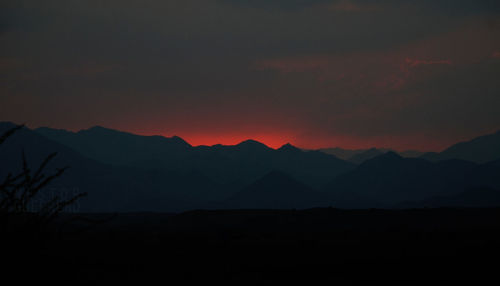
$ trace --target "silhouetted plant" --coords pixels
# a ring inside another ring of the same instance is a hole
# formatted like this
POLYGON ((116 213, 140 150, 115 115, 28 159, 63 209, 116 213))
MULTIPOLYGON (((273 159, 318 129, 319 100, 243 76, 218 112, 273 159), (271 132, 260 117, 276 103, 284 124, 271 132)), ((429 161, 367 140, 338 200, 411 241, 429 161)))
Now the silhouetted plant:
MULTIPOLYGON (((4 215, 19 214, 29 214, 28 205, 40 191, 55 179, 61 176, 69 167, 59 168, 52 174, 46 175, 44 172, 50 161, 55 157, 57 153, 52 153, 46 157, 34 173, 29 169, 24 150, 22 156, 22 169, 20 173, 15 175, 9 173, 5 179, 0 185, 0 214, 4 215)), ((37 223, 47 223, 51 221, 68 206, 72 204, 82 197, 87 193, 81 193, 63 201, 60 197, 56 196, 43 204, 39 210, 31 214, 31 218, 35 219, 37 223)), ((5 132, 0 138, 0 146, 17 131, 24 127, 24 125, 19 125, 5 132)))

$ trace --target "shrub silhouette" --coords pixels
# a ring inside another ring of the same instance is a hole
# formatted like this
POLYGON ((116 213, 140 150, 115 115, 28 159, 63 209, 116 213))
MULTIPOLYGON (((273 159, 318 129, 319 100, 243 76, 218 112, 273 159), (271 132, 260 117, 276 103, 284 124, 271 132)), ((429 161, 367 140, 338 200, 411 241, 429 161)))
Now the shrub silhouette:
MULTIPOLYGON (((15 215, 27 217, 39 224, 44 224, 48 223, 58 216, 63 211, 65 207, 72 204, 80 198, 86 195, 86 193, 81 193, 74 196, 67 200, 63 200, 57 196, 44 203, 38 211, 34 213, 28 213, 28 205, 40 191, 55 179, 61 176, 69 167, 58 168, 54 173, 47 175, 44 173, 48 164, 58 153, 53 153, 47 156, 34 173, 28 166, 24 151, 22 154, 22 171, 18 174, 14 175, 10 172, 2 183, 0 183, 0 214, 5 218, 15 215)), ((19 125, 5 132, 0 138, 0 146, 12 135, 24 127, 24 125, 19 125)))

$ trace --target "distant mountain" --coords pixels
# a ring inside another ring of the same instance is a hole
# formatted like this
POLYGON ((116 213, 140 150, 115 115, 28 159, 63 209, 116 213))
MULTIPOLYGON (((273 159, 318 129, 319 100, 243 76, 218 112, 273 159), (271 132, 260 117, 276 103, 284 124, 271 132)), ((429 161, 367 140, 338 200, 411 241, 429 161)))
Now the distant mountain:
POLYGON ((404 150, 406 151, 402 151, 396 152, 403 157, 408 158, 416 158, 421 156, 426 153, 424 152, 423 152, 415 150, 404 150))
MULTIPOLYGON (((337 148, 329 148, 319 149, 318 151, 333 155, 339 158, 356 164, 360 164, 367 160, 375 157, 382 154, 389 152, 389 151, 396 152, 392 150, 387 148, 381 148, 359 149, 344 149, 336 147, 337 148)), ((407 158, 413 158, 421 156, 426 153, 420 151, 412 150, 406 150, 404 151, 397 152, 400 156, 407 158)))
POLYGON ((383 154, 387 152, 385 152, 375 148, 371 148, 363 152, 356 154, 348 159, 348 161, 349 161, 356 164, 360 164, 368 160, 383 154))
POLYGON ((484 163, 500 159, 500 130, 498 132, 491 134, 478 137, 469 141, 458 143, 439 153, 426 153, 420 157, 432 161, 438 161, 450 159, 459 159, 466 160, 478 163, 484 163))
POLYGON ((317 150, 328 154, 333 155, 343 160, 347 160, 356 155, 364 152, 368 150, 369 149, 345 149, 337 147, 333 147, 335 148, 324 148, 317 150))
POLYGON ((322 186, 337 175, 352 169, 354 165, 330 155, 316 151, 304 151, 288 144, 276 150, 254 140, 248 140, 232 146, 218 145, 193 147, 178 137, 167 138, 160 136, 142 136, 99 127, 94 127, 89 129, 76 132, 46 128, 38 128, 36 132, 71 148, 92 159, 108 164, 120 166, 136 167, 151 170, 180 170, 185 172, 198 171, 215 181, 222 184, 229 184, 243 186, 252 182, 273 170, 277 170, 289 173, 298 179, 313 186, 322 186))
POLYGON ((365 162, 350 172, 339 176, 332 181, 325 190, 333 196, 333 206, 350 208, 367 207, 391 207, 397 204, 408 201, 417 201, 437 196, 449 196, 457 194, 471 187, 486 186, 494 188, 500 187, 500 168, 494 166, 482 165, 460 160, 450 160, 434 163, 419 158, 404 158, 393 152, 388 152, 365 162))
POLYGON ((271 172, 242 190, 224 202, 227 208, 272 209, 300 209, 324 206, 328 206, 329 201, 326 195, 316 191, 285 174, 280 172, 271 172))

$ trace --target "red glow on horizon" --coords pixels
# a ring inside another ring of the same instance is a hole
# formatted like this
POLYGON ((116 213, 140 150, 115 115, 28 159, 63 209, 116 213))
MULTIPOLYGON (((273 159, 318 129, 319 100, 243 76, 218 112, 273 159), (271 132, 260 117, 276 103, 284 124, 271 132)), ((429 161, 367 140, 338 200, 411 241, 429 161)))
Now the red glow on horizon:
POLYGON ((177 135, 182 138, 192 146, 211 146, 219 144, 224 145, 236 145, 244 141, 249 140, 254 140, 264 144, 269 147, 276 149, 282 146, 287 143, 294 144, 290 141, 290 137, 286 135, 274 134, 256 134, 252 135, 248 134, 247 135, 237 134, 220 134, 216 135, 200 134, 188 134, 184 135, 177 135))
MULTIPOLYGON (((192 146, 235 145, 247 140, 257 141, 271 148, 276 149, 288 143, 298 148, 312 150, 336 147, 346 149, 388 148, 397 151, 415 150, 425 152, 440 152, 458 142, 470 140, 478 136, 495 132, 496 129, 483 130, 472 134, 457 135, 452 134, 440 136, 431 132, 423 132, 407 134, 394 134, 363 136, 359 134, 329 134, 309 128, 277 127, 273 129, 271 125, 264 126, 258 130, 249 130, 243 127, 238 130, 213 130, 208 128, 203 132, 180 127, 174 128, 157 127, 152 124, 134 124, 134 128, 127 124, 99 124, 108 128, 145 136, 152 136, 157 135, 167 137, 178 136, 192 146)), ((70 128, 63 126, 56 126, 55 128, 66 128, 76 132, 83 128, 70 128)))
MULTIPOLYGON (((294 134, 232 134, 186 134, 180 133, 175 135, 180 137, 192 146, 200 146, 227 145, 227 146, 236 145, 244 141, 249 140, 257 141, 273 149, 277 149, 286 144, 289 143, 298 148, 313 150, 336 147, 349 149, 389 148, 398 151, 414 150, 423 151, 441 151, 448 147, 456 142, 452 140, 448 141, 432 140, 424 136, 411 136, 407 137, 403 136, 386 136, 374 137, 367 139, 345 136, 308 137, 308 138, 301 137, 294 134)), ((174 136, 174 134, 161 134, 162 136, 169 137, 174 136)), ((158 135, 158 133, 154 134, 146 134, 142 133, 142 135, 158 135)))
POLYGON ((227 146, 236 145, 244 141, 249 140, 257 141, 273 149, 277 149, 288 143, 298 148, 313 150, 337 147, 347 149, 388 148, 397 151, 415 150, 427 152, 428 151, 441 151, 459 141, 471 139, 467 137, 458 139, 448 138, 440 138, 423 134, 402 135, 396 136, 394 135, 362 137, 350 135, 327 135, 303 133, 297 130, 296 132, 279 130, 275 132, 245 132, 247 131, 208 134, 204 133, 175 131, 166 132, 162 132, 157 129, 147 130, 141 129, 140 131, 128 128, 123 128, 130 132, 135 134, 148 136, 155 135, 160 135, 166 137, 178 136, 184 140, 192 146, 200 146, 227 145, 227 146))
MULTIPOLYGON (((294 132, 290 130, 285 131, 281 128, 277 131, 273 133, 268 131, 264 132, 247 132, 243 131, 236 133, 232 132, 215 134, 206 134, 195 132, 187 132, 173 131, 167 132, 163 131, 159 128, 145 128, 141 127, 133 128, 121 126, 101 124, 107 128, 144 136, 161 136, 168 137, 178 136, 192 146, 211 146, 219 144, 224 145, 236 145, 247 140, 252 140, 257 141, 271 148, 276 149, 288 143, 298 148, 313 150, 325 148, 361 149, 378 148, 388 148, 397 151, 413 150, 427 152, 439 152, 458 142, 470 140, 478 136, 492 133, 497 131, 497 129, 484 130, 478 133, 460 136, 440 137, 430 134, 425 134, 387 135, 363 137, 351 135, 331 135, 304 133, 298 130, 294 132)), ((90 128, 71 128, 64 126, 55 126, 52 128, 60 128, 76 132, 90 128)), ((42 127, 43 125, 28 126, 32 128, 42 127)))

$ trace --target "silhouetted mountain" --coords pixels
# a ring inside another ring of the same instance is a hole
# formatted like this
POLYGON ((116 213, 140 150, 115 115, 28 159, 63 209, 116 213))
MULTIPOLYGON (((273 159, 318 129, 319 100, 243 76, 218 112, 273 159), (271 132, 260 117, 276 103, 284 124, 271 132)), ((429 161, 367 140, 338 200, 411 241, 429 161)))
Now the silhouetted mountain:
MULTIPOLYGON (((55 167, 68 165, 72 167, 57 183, 90 194, 82 202, 82 211, 180 211, 204 206, 217 205, 213 202, 225 200, 256 180, 273 170, 279 170, 290 174, 301 181, 319 184, 329 181, 338 173, 352 169, 353 165, 330 155, 315 151, 303 151, 291 145, 286 145, 276 151, 254 140, 248 140, 233 146, 223 145, 192 147, 179 138, 166 138, 159 136, 140 136, 98 127, 78 132, 71 132, 46 128, 39 129, 35 132, 26 128, 8 140, 10 144, 2 147, 2 154, 16 155, 2 161, 2 169, 6 172, 14 166, 20 167, 20 150, 23 145, 31 164, 36 165, 51 152, 59 152, 58 161, 54 162, 55 167), (72 146, 82 151, 75 151, 72 146)), ((4 123, 0 131, 6 130, 14 124, 4 123)))
MULTIPOLYGON (((50 164, 54 167, 74 166, 80 168, 90 169, 94 168, 99 169, 105 166, 93 160, 85 157, 68 147, 46 138, 24 127, 16 132, 3 143, 0 147, 0 175, 5 176, 8 172, 12 172, 16 173, 21 171, 22 165, 22 153, 25 152, 28 163, 37 166, 50 154, 54 152, 58 152, 58 156, 56 156, 50 164)), ((0 134, 16 126, 15 124, 8 122, 0 122, 0 134)), ((33 169, 35 167, 29 166, 33 169)))
POLYGON ((406 151, 402 151, 396 152, 403 157, 408 158, 416 158, 421 156, 425 154, 425 152, 423 152, 415 150, 404 150, 406 151))
POLYGON ((372 148, 360 153, 358 153, 347 160, 356 164, 360 164, 368 160, 383 154, 386 153, 376 148, 372 148))
POLYGON ((434 197, 418 202, 413 202, 400 204, 398 207, 405 208, 431 208, 454 207, 485 208, 483 207, 500 207, 500 190, 484 187, 482 188, 477 188, 469 189, 456 195, 448 196, 434 197))
POLYGON ((328 205, 328 201, 326 195, 316 191, 285 174, 280 172, 271 172, 242 190, 229 199, 225 201, 227 208, 270 209, 298 209, 309 208, 328 205))
POLYGON ((496 166, 500 167, 500 160, 493 160, 495 161, 491 161, 485 164, 485 165, 492 166, 496 166))
POLYGON ((70 147, 84 155, 107 164, 133 166, 155 166, 160 164, 157 158, 168 157, 172 160, 179 159, 179 155, 188 150, 191 146, 180 138, 175 136, 170 138, 159 136, 141 136, 97 126, 77 132, 47 128, 39 128, 34 131, 50 139, 70 147))
POLYGON ((277 150, 281 152, 296 152, 294 153, 305 152, 300 149, 294 146, 289 143, 285 144, 279 148, 277 150))
MULTIPOLYGON (((374 157, 390 151, 396 152, 387 148, 381 148, 359 149, 344 149, 336 147, 337 148, 327 148, 319 149, 318 151, 333 155, 341 159, 349 161, 358 164, 360 164, 365 161, 374 157)), ((414 150, 405 150, 397 153, 403 157, 408 158, 413 158, 421 156, 425 153, 414 150)))
POLYGON ((291 145, 287 146, 286 145, 274 152, 273 161, 271 165, 273 170, 282 171, 293 176, 293 177, 314 187, 321 187, 337 175, 344 173, 354 168, 354 164, 339 159, 334 156, 318 151, 303 151, 291 145))
POLYGON ((256 180, 272 170, 278 170, 289 173, 298 179, 313 186, 322 186, 337 175, 353 168, 353 164, 339 159, 334 156, 315 151, 303 151, 290 145, 286 145, 277 150, 272 149, 261 143, 253 140, 247 140, 236 145, 230 146, 221 145, 193 147, 178 137, 167 138, 159 136, 141 136, 99 127, 80 131, 75 133, 47 128, 40 128, 35 131, 51 139, 66 145, 95 160, 109 164, 142 168, 152 170, 180 170, 186 172, 196 170, 219 183, 242 187, 256 180))
MULTIPOLYGON (((458 159, 432 162, 419 158, 405 158, 394 152, 388 152, 365 161, 358 166, 319 151, 304 151, 287 143, 276 150, 254 140, 248 140, 232 146, 217 145, 193 147, 178 137, 166 138, 159 136, 140 136, 98 127, 76 133, 45 128, 34 131, 25 128, 17 133, 0 148, 0 175, 4 176, 6 172, 21 168, 21 149, 25 150, 30 164, 37 165, 49 154, 55 151, 59 153, 52 165, 59 167, 68 165, 73 167, 56 182, 62 186, 75 187, 82 192, 89 192, 89 197, 82 200, 82 211, 133 211, 146 210, 177 211, 206 206, 224 206, 266 208, 296 208, 332 205, 338 207, 393 207, 404 202, 420 202, 433 197, 452 197, 470 188, 484 187, 500 189, 500 159, 482 165, 458 159), (320 188, 325 193, 313 191, 320 188)), ((14 126, 10 123, 0 123, 0 133, 14 126)), ((372 155, 381 151, 374 148, 364 155, 372 155)))
MULTIPOLYGON (((234 146, 237 148, 235 149, 244 150, 248 152, 253 152, 257 153, 262 152, 267 152, 271 150, 271 148, 260 142, 250 139, 248 139, 234 146)), ((224 145, 220 145, 218 146, 222 146, 224 145)))
MULTIPOLYGON (((225 189, 198 172, 166 171, 152 171, 130 167, 108 165, 88 158, 68 147, 53 141, 27 128, 23 128, 7 139, 0 147, 0 180, 4 179, 8 172, 18 173, 21 169, 21 154, 24 149, 31 170, 36 169, 39 165, 50 153, 57 152, 58 154, 48 167, 48 171, 70 165, 70 169, 57 179, 51 187, 62 191, 74 190, 78 192, 87 192, 88 196, 81 200, 81 211, 179 211, 193 208, 210 200, 222 199, 219 194, 225 189)), ((0 134, 14 126, 10 123, 0 123, 0 134)))
POLYGON ((500 173, 499 168, 458 160, 450 160, 434 163, 419 158, 404 158, 392 151, 365 162, 352 171, 339 176, 330 183, 326 190, 333 196, 333 205, 339 207, 390 207, 406 201, 417 201, 436 196, 446 196, 458 194, 469 187, 486 186, 497 188, 500 184, 500 173))
POLYGON ((466 160, 478 163, 484 163, 500 159, 500 130, 498 132, 491 134, 478 137, 469 141, 458 143, 439 153, 430 152, 423 155, 420 157, 432 161, 438 161, 450 159, 459 159, 466 160))
POLYGON ((363 152, 367 151, 367 149, 345 149, 337 147, 333 147, 335 148, 324 148, 317 150, 328 154, 333 155, 343 160, 347 160, 355 155, 359 154, 363 152))

